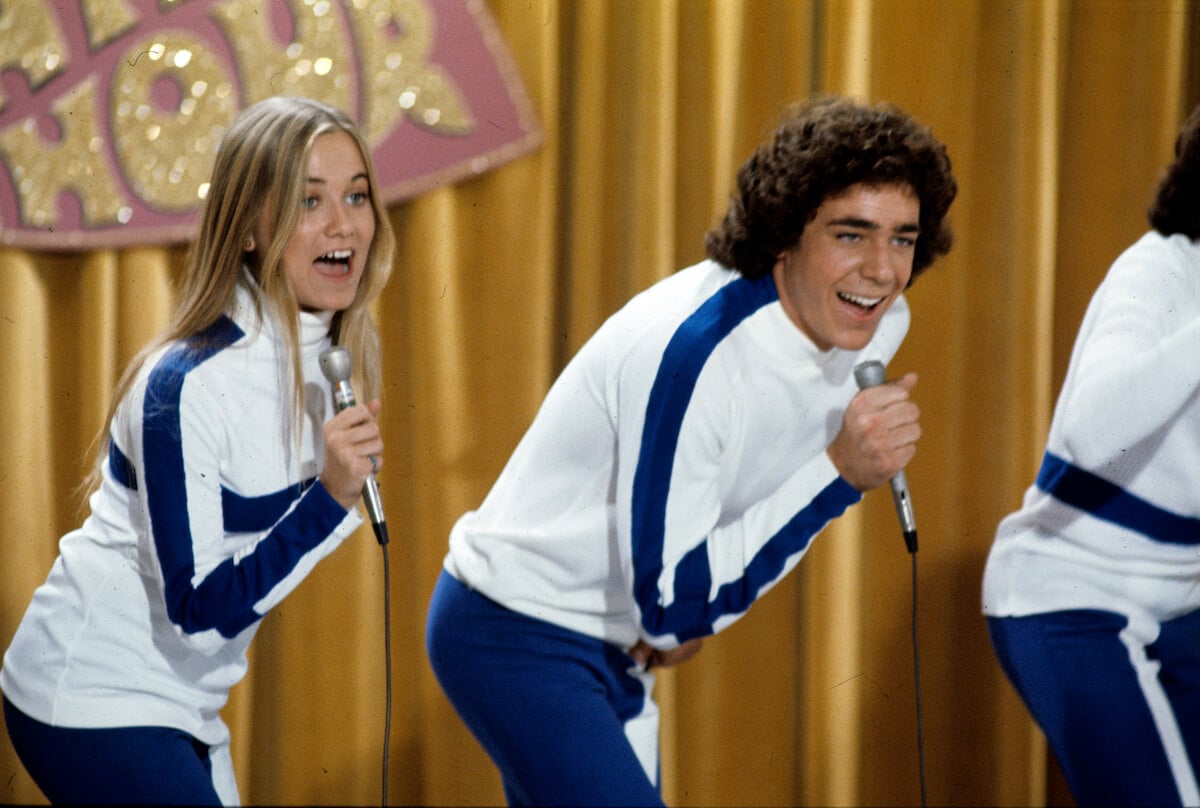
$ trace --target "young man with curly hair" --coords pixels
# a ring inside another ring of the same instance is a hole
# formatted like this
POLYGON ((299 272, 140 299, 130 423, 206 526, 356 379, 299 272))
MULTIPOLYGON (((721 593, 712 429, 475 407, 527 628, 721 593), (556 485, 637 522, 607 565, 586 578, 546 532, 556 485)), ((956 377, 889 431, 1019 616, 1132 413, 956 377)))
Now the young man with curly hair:
POLYGON ((660 804, 657 708, 651 696, 654 667, 680 662, 695 653, 701 638, 727 627, 796 565, 821 527, 901 470, 913 455, 920 430, 917 405, 909 399, 916 375, 858 392, 852 368, 866 358, 890 360, 907 331, 910 316, 902 292, 952 241, 945 217, 957 190, 945 149, 926 128, 893 107, 826 98, 791 108, 772 138, 744 164, 725 220, 705 238, 709 258, 652 286, 611 317, 570 362, 551 389, 529 430, 481 506, 458 520, 430 610, 427 641, 434 672, 456 709, 499 768, 511 804, 660 804))

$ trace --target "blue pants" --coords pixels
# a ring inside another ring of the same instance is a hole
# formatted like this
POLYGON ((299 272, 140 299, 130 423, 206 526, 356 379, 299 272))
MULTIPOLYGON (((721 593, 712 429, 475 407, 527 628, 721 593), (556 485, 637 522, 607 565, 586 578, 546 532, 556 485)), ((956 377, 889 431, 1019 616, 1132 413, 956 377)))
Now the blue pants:
POLYGON ((989 630, 1001 664, 1048 739, 1079 805, 1166 806, 1197 803, 1196 771, 1200 771, 1200 610, 1162 624, 1133 624, 1123 615, 1097 610, 1077 610, 1007 618, 989 618, 989 630))
POLYGON ((657 780, 657 709, 650 697, 651 674, 639 672, 631 658, 615 646, 503 608, 443 572, 432 597, 427 627, 427 647, 433 670, 452 705, 500 770, 507 801, 512 805, 663 805, 660 794, 647 771, 657 780))
POLYGON ((19 710, 6 697, 3 701, 5 723, 9 736, 23 764, 36 784, 52 803, 85 804, 180 804, 218 806, 222 804, 214 785, 208 747, 183 731, 164 727, 126 727, 99 729, 80 729, 49 726, 33 719, 19 710))

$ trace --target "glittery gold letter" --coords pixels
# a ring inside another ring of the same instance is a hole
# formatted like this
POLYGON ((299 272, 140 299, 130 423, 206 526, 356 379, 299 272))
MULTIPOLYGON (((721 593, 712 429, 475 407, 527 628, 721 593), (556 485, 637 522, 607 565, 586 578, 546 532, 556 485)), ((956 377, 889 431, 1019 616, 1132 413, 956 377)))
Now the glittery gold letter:
POLYGON ((207 181, 221 131, 238 112, 237 99, 229 80, 206 43, 182 32, 163 32, 140 41, 119 64, 112 78, 112 119, 115 151, 133 190, 148 204, 173 213, 194 209, 199 203, 199 188, 207 181), (156 88, 162 91, 165 86, 171 99, 166 108, 153 97, 156 88))
POLYGON ((419 125, 442 134, 464 135, 474 131, 474 121, 456 86, 443 70, 428 62, 434 39, 433 13, 425 0, 352 0, 347 6, 360 49, 362 84, 364 88, 362 120, 368 139, 374 143, 390 132, 405 114, 419 125))
POLYGON ((27 118, 21 126, 14 126, 0 134, 0 152, 13 172, 14 184, 18 193, 23 223, 37 227, 51 227, 57 222, 56 199, 60 193, 70 190, 77 194, 81 202, 83 222, 89 226, 109 225, 119 222, 123 206, 122 198, 103 153, 104 139, 96 125, 94 79, 89 78, 54 104, 51 110, 62 132, 58 144, 47 143, 38 133, 35 119, 27 118))
MULTIPOLYGON (((64 67, 66 46, 63 35, 54 16, 48 12, 41 0, 5 0, 0 6, 0 72, 12 68, 23 71, 32 87, 39 86, 64 67)), ((5 107, 5 97, 0 91, 0 111, 5 107)))
POLYGON ((112 40, 134 27, 139 19, 137 13, 126 0, 80 0, 80 6, 85 18, 85 28, 90 48, 95 51, 99 51, 112 40))
POLYGON ((352 81, 353 67, 346 37, 331 3, 326 0, 287 0, 294 25, 293 41, 281 46, 270 30, 264 4, 255 0, 228 0, 215 6, 214 13, 225 29, 239 64, 239 72, 245 97, 250 103, 275 95, 302 95, 318 98, 344 110, 353 111, 352 81))

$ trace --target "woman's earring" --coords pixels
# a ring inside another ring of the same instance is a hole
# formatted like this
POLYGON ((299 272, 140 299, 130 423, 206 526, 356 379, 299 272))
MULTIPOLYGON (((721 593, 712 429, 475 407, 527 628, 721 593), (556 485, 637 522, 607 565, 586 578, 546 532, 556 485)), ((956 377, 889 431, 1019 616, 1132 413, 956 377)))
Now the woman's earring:
POLYGON ((244 252, 253 252, 255 248, 255 243, 253 237, 248 238, 244 246, 244 252))

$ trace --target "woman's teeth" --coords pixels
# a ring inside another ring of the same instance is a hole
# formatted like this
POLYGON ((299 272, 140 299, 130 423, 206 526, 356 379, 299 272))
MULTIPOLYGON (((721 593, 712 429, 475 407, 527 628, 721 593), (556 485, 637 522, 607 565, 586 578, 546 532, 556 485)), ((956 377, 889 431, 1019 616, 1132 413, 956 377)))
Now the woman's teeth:
POLYGON ((318 260, 323 262, 332 263, 347 263, 352 255, 352 250, 340 250, 332 251, 321 256, 318 260))
POLYGON ((352 249, 332 251, 321 256, 317 259, 317 263, 337 265, 341 266, 344 272, 349 272, 350 268, 350 260, 353 254, 352 249))

